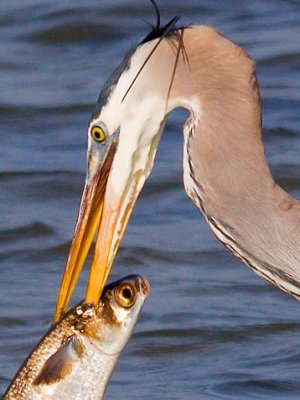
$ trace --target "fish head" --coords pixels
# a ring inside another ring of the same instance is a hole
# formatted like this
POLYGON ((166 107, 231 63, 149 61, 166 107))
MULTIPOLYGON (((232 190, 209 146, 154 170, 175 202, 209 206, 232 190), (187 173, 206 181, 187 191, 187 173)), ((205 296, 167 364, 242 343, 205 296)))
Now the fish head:
POLYGON ((110 284, 105 287, 99 302, 96 306, 90 305, 83 303, 80 310, 85 314, 91 313, 91 317, 82 330, 82 334, 92 340, 97 349, 108 355, 116 355, 122 351, 131 336, 145 301, 150 291, 150 287, 148 281, 144 278, 138 275, 130 275, 110 284))
POLYGON ((95 377, 102 373, 102 393, 106 386, 113 368, 123 350, 131 336, 146 298, 150 292, 148 280, 138 275, 130 275, 105 287, 99 302, 95 305, 82 302, 69 311, 59 322, 54 325, 34 350, 10 386, 7 393, 12 393, 13 397, 8 398, 26 398, 18 395, 24 391, 32 389, 35 394, 39 393, 38 397, 25 394, 27 399, 40 399, 83 398, 80 391, 84 390, 86 398, 92 398, 86 392, 86 379, 93 382, 95 377), (63 391, 63 397, 57 394, 63 391))

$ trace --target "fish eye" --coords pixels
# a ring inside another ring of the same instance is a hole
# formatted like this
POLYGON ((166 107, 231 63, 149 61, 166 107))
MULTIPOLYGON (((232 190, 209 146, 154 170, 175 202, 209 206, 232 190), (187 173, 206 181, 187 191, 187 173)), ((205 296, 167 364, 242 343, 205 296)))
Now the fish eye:
POLYGON ((93 139, 97 142, 101 143, 102 142, 106 139, 106 135, 103 129, 99 126, 93 126, 91 130, 91 135, 93 139))
POLYGON ((121 306, 126 308, 130 307, 135 303, 136 299, 136 292, 134 288, 130 285, 128 283, 121 285, 116 291, 116 292, 115 296, 117 301, 121 306))

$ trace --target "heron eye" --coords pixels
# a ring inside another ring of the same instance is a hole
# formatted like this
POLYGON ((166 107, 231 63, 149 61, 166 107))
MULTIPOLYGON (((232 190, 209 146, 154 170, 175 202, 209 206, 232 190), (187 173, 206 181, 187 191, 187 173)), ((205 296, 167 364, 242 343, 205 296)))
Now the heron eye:
POLYGON ((91 135, 96 142, 102 142, 106 139, 106 135, 103 129, 99 126, 94 126, 91 130, 91 135))
POLYGON ((130 285, 126 283, 122 285, 116 290, 115 295, 117 302, 123 307, 128 308, 132 306, 135 303, 136 299, 136 290, 130 285))

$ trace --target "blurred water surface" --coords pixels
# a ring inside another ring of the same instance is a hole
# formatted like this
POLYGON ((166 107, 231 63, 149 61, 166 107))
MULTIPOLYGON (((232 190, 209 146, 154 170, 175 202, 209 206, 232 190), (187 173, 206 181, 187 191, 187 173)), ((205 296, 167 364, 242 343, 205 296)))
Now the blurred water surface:
MULTIPOLYGON (((102 84, 122 58, 124 52, 141 39, 149 30, 143 19, 154 22, 154 11, 147 0, 87 0, 83 1, 33 0, 0 0, 0 182, 0 262, 0 394, 4 390, 26 356, 48 327, 46 321, 52 318, 57 291, 76 217, 85 174, 86 127, 102 84)), ((181 126, 188 114, 180 111, 171 116, 161 142, 154 170, 138 202, 113 269, 112 279, 130 273, 141 273, 151 280, 152 291, 135 334, 114 372, 106 399, 122 399, 300 399, 300 305, 258 277, 228 253, 213 237, 200 214, 187 198, 182 187, 181 168, 181 126)), ((293 195, 300 199, 300 2, 289 0, 220 1, 214 0, 160 0, 161 10, 164 21, 175 15, 182 15, 181 24, 200 23, 211 24, 248 50, 256 61, 262 97, 266 153, 276 180, 293 195)), ((86 275, 86 270, 78 286, 75 301, 83 297, 86 275)))

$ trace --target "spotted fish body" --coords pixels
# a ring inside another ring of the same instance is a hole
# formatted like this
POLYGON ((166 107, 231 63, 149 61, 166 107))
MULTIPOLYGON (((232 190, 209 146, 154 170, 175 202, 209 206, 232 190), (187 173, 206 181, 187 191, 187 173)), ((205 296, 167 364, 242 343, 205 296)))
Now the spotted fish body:
POLYGON ((143 277, 132 275, 106 286, 98 304, 94 306, 82 303, 72 309, 57 323, 53 326, 36 347, 20 369, 4 395, 3 400, 49 400, 54 399, 91 400, 102 399, 114 367, 132 332, 149 291, 149 284, 143 277))

